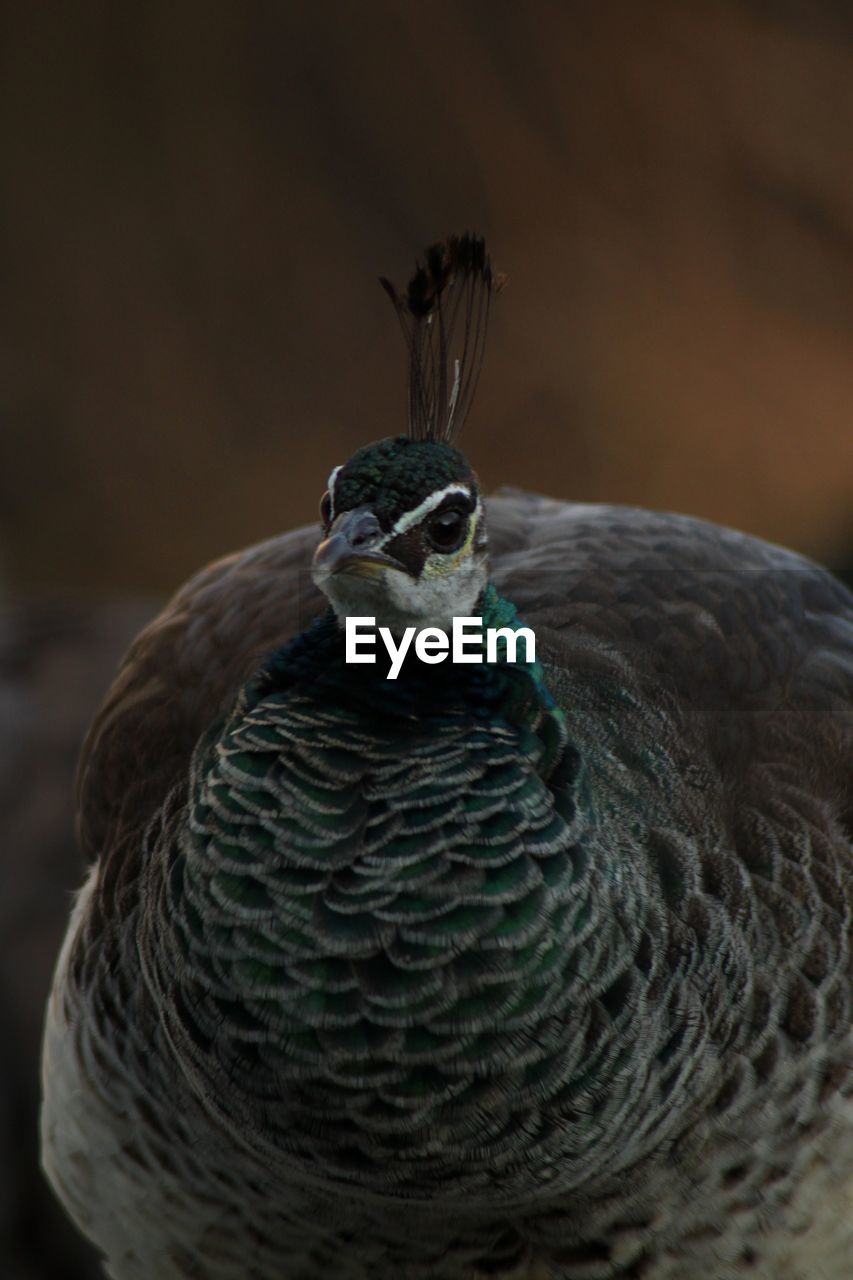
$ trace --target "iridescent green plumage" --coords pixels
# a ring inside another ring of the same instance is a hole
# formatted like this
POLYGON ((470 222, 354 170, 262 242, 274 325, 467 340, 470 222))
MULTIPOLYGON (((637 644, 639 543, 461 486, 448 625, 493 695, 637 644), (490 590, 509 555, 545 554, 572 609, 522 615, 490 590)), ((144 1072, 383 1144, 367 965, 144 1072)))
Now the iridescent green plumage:
POLYGON ((398 517, 413 509, 422 498, 454 482, 472 478, 471 468, 464 456, 456 449, 429 441, 413 440, 406 436, 398 436, 371 444, 357 451, 340 470, 335 480, 335 512, 339 513, 363 504, 368 506, 375 513, 384 529, 389 529, 398 517))
MULTIPOLYGON (((196 761, 190 823, 175 836, 168 911, 183 960, 172 980, 181 987, 204 1047, 197 1068, 209 1072, 211 1039, 221 1043, 220 1071, 231 1072, 253 1055, 251 1081, 288 1100, 284 1146, 306 1161, 357 1152, 361 1178, 380 1188, 454 1182, 480 1184, 491 1169, 520 1153, 506 1123, 530 1090, 542 1098, 542 1059, 562 1034, 557 1026, 570 986, 565 979, 593 925, 582 909, 591 876, 574 799, 579 762, 537 662, 439 669, 411 660, 393 685, 374 667, 346 667, 342 632, 329 616, 273 657, 250 686, 221 735, 196 761), (491 1100, 493 1134, 478 1133, 476 1156, 458 1128, 468 1108, 491 1100), (410 1172, 388 1165, 390 1152, 405 1152, 410 1172), (441 1135, 442 1154, 428 1154, 441 1135)), ((490 587, 484 602, 484 623, 518 624, 514 609, 490 587)))

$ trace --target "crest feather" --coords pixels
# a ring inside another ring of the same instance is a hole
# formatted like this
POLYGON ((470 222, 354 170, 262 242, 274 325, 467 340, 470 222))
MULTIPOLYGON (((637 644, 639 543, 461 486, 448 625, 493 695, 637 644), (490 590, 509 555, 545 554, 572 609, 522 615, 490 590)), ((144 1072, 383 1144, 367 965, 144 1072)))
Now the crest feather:
POLYGON ((380 279, 397 312, 409 354, 409 434, 412 439, 451 443, 462 427, 476 389, 483 358, 491 297, 502 289, 506 278, 493 272, 483 239, 467 233, 433 244, 426 251, 404 293, 400 294, 387 279, 380 279))

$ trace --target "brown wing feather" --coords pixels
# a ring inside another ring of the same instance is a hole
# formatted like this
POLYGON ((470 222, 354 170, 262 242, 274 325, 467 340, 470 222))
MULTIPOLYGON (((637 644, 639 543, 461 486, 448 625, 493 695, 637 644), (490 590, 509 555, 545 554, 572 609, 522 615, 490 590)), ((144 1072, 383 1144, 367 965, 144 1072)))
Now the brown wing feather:
POLYGON ((171 789, 186 775, 191 753, 200 735, 228 708, 238 690, 266 654, 294 634, 322 609, 322 600, 306 572, 320 533, 316 526, 300 529, 214 563, 190 579, 132 644, 84 742, 78 773, 79 838, 89 860, 143 828, 171 789))

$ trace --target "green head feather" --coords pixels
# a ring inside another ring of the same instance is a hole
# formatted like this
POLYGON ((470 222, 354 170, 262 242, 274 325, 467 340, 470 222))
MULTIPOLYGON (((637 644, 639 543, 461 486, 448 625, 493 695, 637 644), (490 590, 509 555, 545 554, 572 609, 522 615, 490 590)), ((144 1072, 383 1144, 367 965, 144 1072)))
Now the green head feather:
POLYGON ((416 440, 400 435, 375 442, 358 450, 336 474, 332 494, 335 515, 360 506, 369 506, 385 530, 390 529, 401 515, 413 509, 431 494, 455 482, 465 483, 476 493, 476 478, 464 455, 449 445, 430 441, 416 440))

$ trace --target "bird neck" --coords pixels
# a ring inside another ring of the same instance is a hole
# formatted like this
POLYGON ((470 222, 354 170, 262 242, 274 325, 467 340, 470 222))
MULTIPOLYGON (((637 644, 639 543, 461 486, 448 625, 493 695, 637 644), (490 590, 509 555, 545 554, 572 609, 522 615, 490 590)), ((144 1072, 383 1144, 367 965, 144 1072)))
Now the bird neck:
POLYGON ((545 740, 547 751, 539 769, 547 777, 557 766, 567 746, 565 719, 549 690, 543 665, 529 655, 523 642, 518 645, 514 661, 510 662, 505 637, 497 636, 495 661, 488 661, 486 639, 488 631, 517 630, 523 624, 514 605, 489 582, 479 599, 477 613, 481 623, 481 640, 467 644, 466 653, 480 660, 459 664, 449 660, 435 665, 422 662, 410 645, 396 678, 389 680, 387 663, 355 664, 347 661, 345 635, 339 619, 330 609, 305 631, 274 653, 240 696, 236 714, 245 714, 271 693, 299 690, 321 704, 332 705, 369 715, 374 720, 387 717, 398 720, 464 710, 473 715, 504 720, 519 727, 536 728, 545 740))

